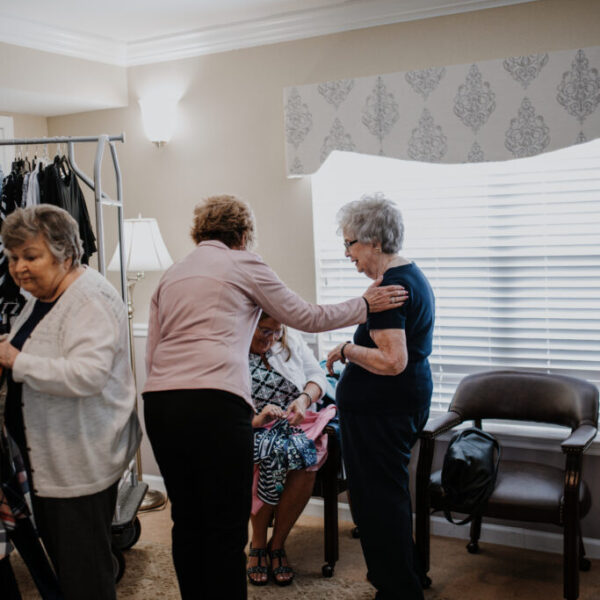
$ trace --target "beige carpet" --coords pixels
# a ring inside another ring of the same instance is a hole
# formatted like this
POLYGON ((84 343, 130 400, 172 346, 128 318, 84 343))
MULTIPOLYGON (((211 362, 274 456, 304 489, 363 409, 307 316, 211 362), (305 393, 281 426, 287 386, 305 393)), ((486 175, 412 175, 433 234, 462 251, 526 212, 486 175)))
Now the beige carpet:
MULTIPOLYGON (((527 551, 482 543, 483 553, 474 556, 466 553, 464 541, 446 538, 433 538, 432 543, 432 588, 425 593, 426 600, 558 600, 562 597, 562 559, 558 555, 527 551)), ((292 533, 287 546, 288 554, 298 576, 291 587, 281 588, 271 583, 265 587, 249 587, 249 599, 275 598, 282 600, 298 600, 302 599, 369 600, 374 597, 374 590, 365 580, 366 571, 358 542, 350 537, 350 523, 342 523, 340 529, 340 558, 333 578, 327 580, 321 576, 322 556, 322 520, 314 517, 302 517, 292 533)), ((140 515, 142 526, 142 539, 130 550, 125 553, 127 564, 125 574, 117 589, 119 600, 169 600, 179 598, 169 547, 170 523, 168 510, 140 515)), ((592 571, 581 574, 580 600, 600 600, 600 561, 593 561, 592 571)), ((18 556, 14 556, 13 563, 18 574, 23 600, 35 600, 39 598, 18 556)))

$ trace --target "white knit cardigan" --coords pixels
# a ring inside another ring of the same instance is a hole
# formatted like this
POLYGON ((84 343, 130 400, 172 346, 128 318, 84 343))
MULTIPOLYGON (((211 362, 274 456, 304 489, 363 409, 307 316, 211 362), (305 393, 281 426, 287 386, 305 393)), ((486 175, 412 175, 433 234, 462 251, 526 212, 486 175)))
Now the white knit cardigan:
MULTIPOLYGON (((35 494, 46 497, 73 497, 93 494, 107 488, 119 478, 134 455, 141 438, 140 426, 135 411, 135 388, 129 362, 127 317, 125 305, 115 290, 101 274, 87 267, 84 272, 68 287, 48 314, 41 320, 25 343, 13 366, 13 380, 24 383, 22 396, 25 430, 35 494)), ((31 298, 13 325, 13 335, 28 318, 34 306, 35 298, 31 298)))

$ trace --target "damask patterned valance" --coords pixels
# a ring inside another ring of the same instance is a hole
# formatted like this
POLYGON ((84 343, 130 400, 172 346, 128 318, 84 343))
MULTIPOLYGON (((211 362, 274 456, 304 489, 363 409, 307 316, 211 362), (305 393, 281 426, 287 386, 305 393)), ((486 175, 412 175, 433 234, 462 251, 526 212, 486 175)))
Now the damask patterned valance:
POLYGON ((502 160, 530 156, 600 137, 600 46, 582 49, 529 55, 462 65, 434 68, 285 88, 284 103, 287 169, 290 176, 315 173, 333 149, 422 161, 456 163, 502 160))

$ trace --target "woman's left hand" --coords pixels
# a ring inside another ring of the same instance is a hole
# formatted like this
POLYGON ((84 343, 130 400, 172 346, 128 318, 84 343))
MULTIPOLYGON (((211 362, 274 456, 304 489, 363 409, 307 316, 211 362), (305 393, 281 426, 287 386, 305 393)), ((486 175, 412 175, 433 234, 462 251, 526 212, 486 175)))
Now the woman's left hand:
POLYGON ((16 358, 20 353, 9 341, 3 340, 0 344, 0 365, 3 367, 12 369, 14 362, 16 358))
POLYGON ((305 408, 306 400, 306 396, 302 395, 289 405, 287 410, 285 416, 290 424, 294 426, 301 424, 305 417, 306 406, 305 408))

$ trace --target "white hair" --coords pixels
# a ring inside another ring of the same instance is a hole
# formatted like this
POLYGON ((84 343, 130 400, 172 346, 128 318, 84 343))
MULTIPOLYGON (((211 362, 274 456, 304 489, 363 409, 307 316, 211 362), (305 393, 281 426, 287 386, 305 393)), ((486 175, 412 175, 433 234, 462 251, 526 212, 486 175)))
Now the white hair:
POLYGON ((378 192, 371 195, 365 194, 358 200, 347 203, 337 212, 338 234, 344 231, 349 232, 361 243, 380 243, 382 252, 390 254, 397 253, 403 246, 404 226, 401 212, 393 202, 385 197, 383 193, 378 192))

